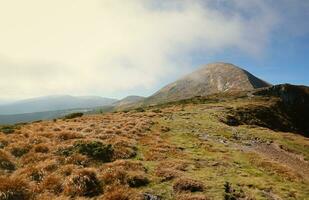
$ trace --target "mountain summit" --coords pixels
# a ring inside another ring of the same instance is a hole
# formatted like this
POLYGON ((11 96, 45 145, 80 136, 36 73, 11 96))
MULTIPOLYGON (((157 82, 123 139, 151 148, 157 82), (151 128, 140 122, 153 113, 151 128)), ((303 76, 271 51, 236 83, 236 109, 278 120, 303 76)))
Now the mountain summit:
POLYGON ((153 95, 148 98, 149 103, 165 102, 182 99, 187 99, 196 96, 203 96, 207 95, 221 92, 250 90, 252 89, 270 86, 270 84, 256 77, 247 71, 236 66, 232 64, 219 62, 206 65, 190 74, 189 74, 178 80, 164 87, 153 95))

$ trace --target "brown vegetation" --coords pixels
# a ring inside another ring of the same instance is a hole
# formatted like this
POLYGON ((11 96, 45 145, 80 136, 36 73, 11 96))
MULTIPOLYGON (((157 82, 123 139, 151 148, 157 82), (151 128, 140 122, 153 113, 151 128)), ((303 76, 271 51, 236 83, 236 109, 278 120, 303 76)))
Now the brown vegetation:
POLYGON ((152 124, 151 120, 142 113, 119 113, 113 114, 81 117, 81 116, 68 117, 48 122, 46 121, 32 123, 19 126, 17 131, 15 126, 2 127, 0 135, 0 173, 1 177, 0 186, 0 199, 29 199, 31 195, 35 199, 50 199, 83 196, 89 197, 101 195, 103 199, 136 199, 140 198, 140 194, 130 187, 139 187, 148 184, 149 180, 146 175, 144 166, 139 162, 120 160, 118 159, 124 159, 135 158, 137 149, 136 146, 137 140, 147 132, 152 124), (101 170, 97 171, 103 163, 107 163, 101 170), (122 185, 123 187, 114 186, 112 185, 122 185), (104 190, 104 198, 102 195, 104 190))
POLYGON ((87 169, 83 169, 75 172, 70 176, 67 178, 64 184, 64 192, 66 195, 73 196, 88 196, 90 197, 95 196, 101 193, 102 191, 102 187, 99 180, 98 179, 94 170, 87 169))
MULTIPOLYGON (((216 95, 216 101, 199 97, 195 99, 124 112, 109 113, 98 115, 90 115, 69 119, 61 119, 31 123, 14 127, 14 131, 0 132, 0 200, 22 199, 41 200, 56 199, 60 200, 79 199, 118 200, 130 200, 159 199, 199 200, 232 198, 262 199, 266 196, 279 196, 285 199, 306 199, 309 194, 306 190, 307 183, 305 177, 308 171, 294 167, 298 158, 302 164, 306 163, 309 157, 308 149, 309 141, 298 135, 273 131, 264 128, 243 126, 237 127, 230 127, 220 121, 233 107, 246 107, 248 102, 229 96, 229 102, 219 101, 223 97, 216 95), (283 151, 287 153, 285 157, 297 155, 293 166, 290 158, 284 162, 275 155, 283 151), (274 145, 279 148, 272 151, 274 156, 267 156, 274 145), (256 147, 266 146, 261 150, 256 147)), ((259 100, 254 104, 263 105, 259 100)))
POLYGON ((32 195, 28 185, 27 182, 19 178, 9 177, 11 178, 0 176, 0 199, 3 200, 26 200, 30 199, 31 195, 32 195))
POLYGON ((181 178, 177 180, 176 180, 173 186, 173 188, 175 192, 181 192, 186 191, 195 192, 202 191, 204 190, 204 186, 202 182, 195 180, 194 180, 187 178, 181 178))

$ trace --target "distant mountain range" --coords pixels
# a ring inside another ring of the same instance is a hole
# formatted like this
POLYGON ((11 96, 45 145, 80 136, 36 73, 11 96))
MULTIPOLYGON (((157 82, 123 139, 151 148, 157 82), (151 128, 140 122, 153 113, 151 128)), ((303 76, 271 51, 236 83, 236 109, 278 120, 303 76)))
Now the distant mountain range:
POLYGON ((56 118, 61 117, 67 114, 74 112, 88 112, 93 109, 97 107, 107 106, 111 105, 117 101, 117 99, 98 97, 100 96, 81 96, 59 95, 55 95, 53 96, 47 96, 29 99, 19 101, 0 105, 0 124, 9 124, 25 122, 40 120, 44 120, 56 118))
POLYGON ((97 96, 78 96, 60 95, 55 96, 47 96, 29 99, 18 101, 10 104, 0 105, 0 115, 7 115, 20 114, 40 112, 52 111, 72 109, 89 108, 94 108, 94 107, 110 105, 118 100, 116 99, 99 97, 97 96))
POLYGON ((78 112, 88 112, 92 110, 93 110, 93 108, 89 108, 87 109, 76 109, 60 110, 50 111, 40 112, 28 113, 20 114, 4 115, 0 115, 0 125, 7 124, 11 124, 27 122, 42 120, 49 120, 57 118, 63 117, 68 114, 78 112))

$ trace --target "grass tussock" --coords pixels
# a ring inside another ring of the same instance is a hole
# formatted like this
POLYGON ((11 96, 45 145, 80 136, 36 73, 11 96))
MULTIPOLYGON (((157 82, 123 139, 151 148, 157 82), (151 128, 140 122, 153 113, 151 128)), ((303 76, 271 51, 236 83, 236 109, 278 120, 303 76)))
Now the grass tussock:
POLYGON ((26 154, 30 151, 30 147, 28 146, 23 146, 25 147, 19 146, 14 146, 16 147, 12 147, 10 151, 10 153, 16 157, 20 157, 26 154))
POLYGON ((202 182, 195 180, 187 178, 181 178, 177 180, 176 180, 173 186, 174 191, 177 192, 187 192, 185 191, 194 192, 199 192, 204 191, 204 184, 202 182))
POLYGON ((15 165, 12 161, 12 159, 10 155, 4 151, 2 150, 0 150, 0 169, 5 170, 15 170, 15 165))
POLYGON ((16 125, 7 125, 5 126, 0 126, 0 132, 4 133, 5 134, 11 134, 15 132, 15 131, 20 129, 20 126, 16 125))
POLYGON ((3 200, 28 200, 31 198, 32 194, 27 183, 23 180, 19 178, 14 178, 0 177, 0 199, 3 200))
POLYGON ((148 178, 144 174, 140 173, 132 173, 128 175, 128 179, 127 182, 129 186, 134 188, 139 187, 146 186, 150 182, 148 178))
POLYGON ((38 144, 40 145, 36 145, 34 148, 34 151, 37 153, 48 153, 49 151, 49 147, 48 146, 43 144, 38 144))
POLYGON ((98 179, 96 174, 94 170, 88 169, 83 169, 75 172, 70 176, 67 178, 64 184, 64 193, 69 196, 82 196, 91 197, 99 195, 102 191, 102 187, 100 182, 98 179))
POLYGON ((119 160, 108 164, 102 169, 100 179, 102 179, 105 185, 125 185, 129 187, 136 188, 145 186, 150 183, 150 181, 146 175, 146 170, 142 164, 138 162, 134 162, 123 160, 119 160))
POLYGON ((41 183, 39 184, 37 189, 36 192, 38 193, 47 192, 52 193, 58 195, 63 192, 63 177, 59 175, 55 174, 51 174, 46 177, 44 177, 41 179, 41 183))
POLYGON ((141 197, 143 196, 135 190, 131 189, 127 187, 119 186, 113 186, 109 188, 107 189, 109 190, 105 191, 104 196, 99 200, 143 200, 145 199, 141 197))

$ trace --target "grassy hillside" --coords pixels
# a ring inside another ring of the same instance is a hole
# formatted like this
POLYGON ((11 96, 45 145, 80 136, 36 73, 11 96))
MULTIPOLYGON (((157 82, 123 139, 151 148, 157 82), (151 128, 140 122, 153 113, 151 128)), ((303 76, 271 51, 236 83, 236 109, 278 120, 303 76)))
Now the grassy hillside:
MULTIPOLYGON (((243 93, 232 95, 216 95, 206 98, 199 97, 192 99, 128 111, 85 116, 72 119, 62 119, 1 128, 0 137, 0 199, 102 199, 106 200, 165 199, 190 200, 218 199, 222 200, 245 199, 291 199, 304 200, 309 198, 308 184, 309 180, 309 139, 298 134, 269 129, 256 123, 240 123, 228 125, 231 116, 236 117, 239 109, 269 107, 279 100, 274 97, 249 97, 243 93)), ((261 119, 252 117, 253 122, 261 119)))

